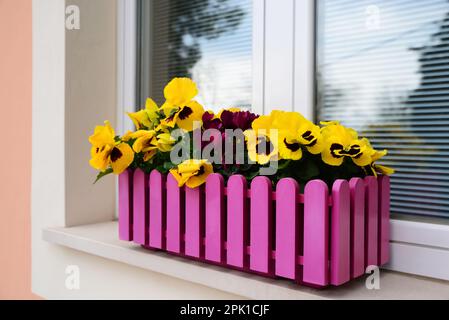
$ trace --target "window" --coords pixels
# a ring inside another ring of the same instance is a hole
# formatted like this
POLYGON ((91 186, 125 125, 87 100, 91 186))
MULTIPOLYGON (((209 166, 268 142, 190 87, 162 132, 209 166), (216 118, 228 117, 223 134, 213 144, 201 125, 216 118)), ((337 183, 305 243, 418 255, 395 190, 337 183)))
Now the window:
POLYGON ((342 119, 344 124, 359 130, 372 141, 377 149, 389 149, 389 155, 383 163, 397 169, 392 179, 391 213, 449 217, 449 2, 444 0, 413 1, 393 0, 369 0, 363 1, 341 0, 319 0, 317 11, 317 84, 318 116, 320 120, 342 119))
POLYGON ((197 84, 201 92, 197 99, 208 109, 217 110, 221 108, 234 106, 250 108, 252 100, 252 0, 198 0, 194 1, 172 0, 165 1, 139 0, 138 5, 138 63, 137 67, 138 79, 138 90, 137 97, 141 106, 148 95, 153 97, 159 104, 163 103, 163 89, 166 83, 174 77, 191 77, 197 84))
POLYGON ((387 148, 390 153, 384 164, 393 166, 398 172, 392 177, 392 194, 391 253, 392 259, 388 269, 449 280, 449 270, 440 267, 449 259, 449 156, 449 75, 448 22, 449 0, 410 1, 404 0, 208 0, 177 1, 121 0, 119 10, 118 119, 122 133, 134 125, 123 113, 133 106, 143 106, 145 97, 152 96, 161 104, 163 85, 173 76, 192 76, 204 94, 198 98, 208 108, 251 105, 254 112, 269 113, 274 107, 298 111, 311 118, 315 112, 318 119, 339 119, 358 130, 371 139, 376 148, 387 148), (203 24, 193 24, 180 36, 175 34, 177 21, 186 19, 186 4, 195 16, 236 16, 217 22, 214 26, 226 26, 225 30, 212 37, 205 36, 197 28, 209 29, 203 24), (185 47, 192 46, 200 50, 201 56, 184 69, 185 47), (179 60, 174 53, 184 53, 179 60), (167 59, 170 50, 175 58, 167 59))

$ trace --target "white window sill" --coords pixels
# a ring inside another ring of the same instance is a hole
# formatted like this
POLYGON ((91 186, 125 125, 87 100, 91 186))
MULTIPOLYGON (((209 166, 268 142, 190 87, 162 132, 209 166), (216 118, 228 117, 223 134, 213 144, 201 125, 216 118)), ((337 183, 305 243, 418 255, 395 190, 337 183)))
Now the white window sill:
POLYGON ((238 295, 252 299, 449 299, 449 282, 402 274, 397 272, 382 270, 381 275, 380 290, 368 290, 365 286, 366 276, 342 286, 319 290, 296 285, 285 280, 274 280, 189 260, 169 255, 163 252, 154 252, 146 250, 134 244, 118 240, 117 232, 118 228, 117 222, 102 223, 68 228, 48 228, 43 230, 43 237, 45 241, 134 266, 238 295))

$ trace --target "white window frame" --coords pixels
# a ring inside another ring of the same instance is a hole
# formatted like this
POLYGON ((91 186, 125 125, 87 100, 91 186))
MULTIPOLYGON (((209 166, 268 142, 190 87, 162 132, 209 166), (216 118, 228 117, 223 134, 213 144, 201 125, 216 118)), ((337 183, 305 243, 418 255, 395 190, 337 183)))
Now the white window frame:
POLYGON ((117 70, 117 129, 120 135, 133 128, 132 123, 126 115, 126 112, 133 112, 136 104, 136 90, 137 80, 136 76, 137 40, 137 0, 117 0, 117 7, 117 70))
MULTIPOLYGON (((315 64, 315 0, 253 0, 253 112, 265 114, 274 109, 281 108, 300 112, 312 120, 315 114, 315 64)), ((391 219, 391 262, 384 268, 392 270, 441 279, 449 280, 449 219, 430 219, 411 216, 391 219)), ((124 113, 133 109, 136 101, 135 93, 136 79, 135 69, 136 61, 136 0, 119 0, 118 65, 118 110, 119 127, 122 132, 132 127, 131 123, 123 117, 124 113)))

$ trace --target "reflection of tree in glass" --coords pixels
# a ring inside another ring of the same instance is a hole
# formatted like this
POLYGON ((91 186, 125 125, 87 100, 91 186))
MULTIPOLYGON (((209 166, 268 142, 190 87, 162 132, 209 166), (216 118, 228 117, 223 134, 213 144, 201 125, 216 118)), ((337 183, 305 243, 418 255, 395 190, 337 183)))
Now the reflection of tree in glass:
POLYGON ((225 33, 231 32, 237 29, 246 13, 237 5, 238 1, 232 0, 170 0, 168 1, 153 1, 153 10, 154 21, 153 28, 154 32, 153 36, 155 47, 153 51, 158 65, 153 70, 153 79, 157 79, 153 85, 151 92, 157 100, 162 100, 157 96, 162 90, 158 86, 167 83, 172 77, 183 76, 191 77, 191 68, 202 58, 200 40, 213 40, 225 33))
POLYGON ((449 104, 449 96, 447 93, 449 86, 448 76, 440 73, 448 71, 448 59, 447 48, 449 44, 449 13, 447 13, 443 21, 439 22, 439 30, 431 36, 430 45, 424 46, 410 49, 420 53, 419 61, 420 65, 421 81, 420 86, 410 94, 406 103, 412 107, 417 122, 421 121, 420 116, 425 115, 422 108, 428 108, 432 105, 422 105, 427 103, 432 104, 437 102, 440 107, 444 104, 439 113, 433 113, 434 119, 438 119, 438 115, 447 119, 449 113, 447 108, 449 104), (423 102, 422 98, 427 98, 429 102, 423 102))

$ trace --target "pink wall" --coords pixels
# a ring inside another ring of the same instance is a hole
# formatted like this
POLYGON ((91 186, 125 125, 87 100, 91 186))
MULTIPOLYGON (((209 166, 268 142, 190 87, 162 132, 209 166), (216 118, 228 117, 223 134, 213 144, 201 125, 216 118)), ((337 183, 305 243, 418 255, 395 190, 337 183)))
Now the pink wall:
POLYGON ((2 143, 0 154, 0 265, 0 299, 25 299, 36 298, 31 292, 31 229, 30 225, 31 153, 31 117, 32 95, 32 0, 0 0, 0 135, 2 143))

